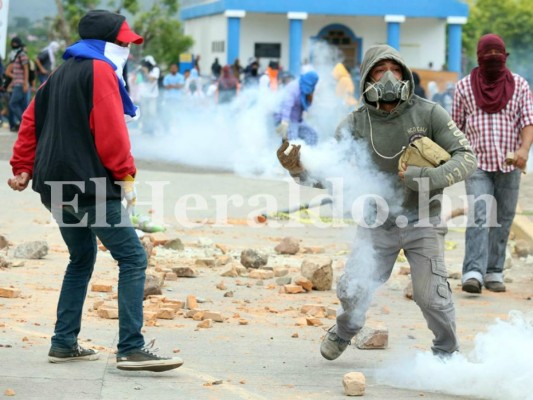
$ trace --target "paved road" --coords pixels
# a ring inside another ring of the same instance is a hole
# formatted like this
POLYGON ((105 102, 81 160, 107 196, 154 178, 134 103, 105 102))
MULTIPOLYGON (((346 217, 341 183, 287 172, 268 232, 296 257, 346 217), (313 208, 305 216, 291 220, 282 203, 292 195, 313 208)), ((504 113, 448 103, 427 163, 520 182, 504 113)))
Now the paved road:
MULTIPOLYGON (((279 399, 343 399, 342 376, 349 371, 362 371, 367 377, 366 399, 401 399, 514 398, 504 391, 506 385, 489 376, 476 376, 479 364, 464 362, 447 366, 445 374, 437 373, 429 380, 423 370, 439 371, 443 364, 419 361, 416 354, 429 350, 431 336, 416 305, 402 295, 409 278, 395 271, 391 280, 376 295, 368 315, 369 321, 386 325, 390 333, 388 350, 363 351, 351 348, 337 361, 329 362, 321 358, 318 349, 323 332, 333 322, 322 317, 322 327, 298 326, 301 305, 314 303, 335 307, 337 302, 334 291, 294 295, 280 294, 273 280, 265 280, 261 286, 251 279, 219 277, 224 268, 199 268, 200 277, 165 283, 164 294, 170 298, 182 300, 190 293, 205 300, 205 308, 222 312, 227 320, 209 329, 196 329, 196 322, 182 316, 145 328, 146 337, 156 337, 158 346, 166 353, 177 352, 186 362, 181 369, 161 374, 121 372, 115 368, 113 349, 116 344, 116 321, 99 319, 90 309, 101 294, 89 292, 81 337, 82 344, 100 348, 103 357, 96 362, 67 365, 51 365, 46 360, 60 282, 68 256, 57 230, 33 192, 14 193, 1 184, 0 232, 16 244, 29 240, 47 240, 50 246, 49 256, 41 260, 25 260, 25 266, 0 270, 0 285, 21 288, 23 297, 16 299, 0 299, 0 394, 12 389, 20 399, 279 399), (407 390, 392 386, 393 380, 383 379, 400 364, 399 360, 421 367, 410 374, 422 378, 417 386, 404 380, 407 390), (460 379, 467 372, 478 378, 468 383, 460 379), (249 325, 238 325, 238 318, 248 319, 249 325), (222 280, 227 288, 223 291, 215 288, 222 280), (226 291, 233 291, 233 297, 223 297, 226 291), (480 385, 493 391, 477 391, 480 385)), ((335 277, 339 276, 353 236, 353 227, 325 229, 311 225, 292 228, 268 225, 252 228, 241 223, 255 206, 229 207, 230 225, 216 226, 216 197, 238 193, 246 199, 257 193, 269 193, 287 204, 287 183, 283 181, 250 179, 213 171, 190 171, 188 167, 169 165, 150 166, 141 162, 139 175, 146 181, 170 181, 158 211, 169 225, 167 234, 179 236, 187 248, 172 262, 190 265, 195 259, 219 254, 214 244, 219 243, 227 247, 231 256, 237 261, 242 249, 250 247, 262 249, 270 255, 269 266, 286 266, 292 275, 298 274, 300 264, 308 255, 283 256, 275 254, 273 248, 283 236, 290 235, 301 239, 303 246, 320 246, 333 261, 335 277), (189 212, 190 221, 208 220, 202 226, 188 228, 176 224, 174 212, 178 200, 191 192, 206 199, 206 206, 189 212)), ((461 293, 458 279, 451 280, 457 311, 457 325, 464 355, 470 357, 478 333, 487 331, 497 317, 507 321, 509 310, 531 311, 533 268, 515 258, 507 275, 511 280, 507 294, 484 293, 481 297, 461 293)), ((451 228, 447 238, 446 262, 451 272, 459 272, 463 251, 463 228, 451 228)), ((116 265, 107 253, 100 252, 93 280, 116 283, 116 265)), ((14 135, 0 130, 0 183, 9 177, 7 157, 14 135)), ((456 185, 447 192, 456 200, 463 192, 463 185, 456 185)), ((320 192, 306 188, 301 191, 302 200, 308 200, 320 192)), ((139 187, 141 201, 149 199, 148 185, 139 187)), ((525 190, 531 193, 532 182, 527 175, 525 190)))

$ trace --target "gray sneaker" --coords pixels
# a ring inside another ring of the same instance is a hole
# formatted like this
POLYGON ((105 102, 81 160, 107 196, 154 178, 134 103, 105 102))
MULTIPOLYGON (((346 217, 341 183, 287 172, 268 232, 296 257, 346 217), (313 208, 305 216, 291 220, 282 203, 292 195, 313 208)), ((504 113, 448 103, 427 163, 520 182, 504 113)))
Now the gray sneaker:
POLYGON ((336 325, 333 325, 329 330, 322 341, 320 349, 322 355, 325 359, 329 360, 333 360, 339 357, 352 342, 349 340, 345 340, 337 336, 336 331, 336 325))
POLYGON ((99 359, 99 352, 95 350, 91 349, 86 349, 78 345, 76 349, 69 351, 61 351, 50 349, 48 356, 49 363, 58 363, 76 361, 93 361, 99 359))
POLYGON ((152 340, 149 344, 134 352, 122 357, 117 357, 117 368, 122 370, 133 371, 144 371, 161 372, 177 368, 183 364, 183 360, 178 357, 167 358, 156 355, 155 353, 158 349, 154 348, 155 340, 152 340))

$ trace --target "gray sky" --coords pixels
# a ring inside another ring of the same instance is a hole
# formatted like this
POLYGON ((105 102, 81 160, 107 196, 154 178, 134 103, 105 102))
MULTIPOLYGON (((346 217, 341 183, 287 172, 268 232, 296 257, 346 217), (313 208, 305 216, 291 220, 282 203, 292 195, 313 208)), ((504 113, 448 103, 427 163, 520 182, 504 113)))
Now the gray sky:
POLYGON ((10 20, 14 17, 17 16, 27 17, 33 20, 37 19, 41 19, 47 16, 52 16, 56 14, 56 5, 54 0, 10 0, 9 9, 9 18, 10 20))
MULTIPOLYGON (((55 0, 10 0, 9 13, 9 17, 10 19, 16 16, 20 16, 27 17, 33 20, 41 19, 47 16, 56 16, 57 10, 55 0)), ((147 4, 151 4, 151 0, 141 0, 141 3, 147 4)), ((102 4, 107 4, 107 0, 102 0, 102 4)))

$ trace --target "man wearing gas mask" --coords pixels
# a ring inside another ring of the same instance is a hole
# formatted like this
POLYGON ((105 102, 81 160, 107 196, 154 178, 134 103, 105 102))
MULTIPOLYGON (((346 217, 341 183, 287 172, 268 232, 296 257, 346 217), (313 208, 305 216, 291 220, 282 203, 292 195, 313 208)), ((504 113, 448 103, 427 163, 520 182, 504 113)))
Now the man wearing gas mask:
MULTIPOLYGON (((444 188, 469 176, 476 169, 476 160, 464 135, 455 125, 446 111, 439 105, 414 95, 412 74, 398 52, 390 46, 381 45, 370 48, 365 54, 361 67, 361 80, 362 106, 349 114, 337 129, 336 136, 339 141, 354 141, 370 154, 373 168, 387 178, 394 187, 400 206, 390 209, 386 219, 371 225, 359 224, 352 253, 347 261, 345 270, 337 285, 337 292, 341 305, 337 312, 336 325, 330 328, 321 345, 321 355, 330 361, 338 358, 348 346, 352 338, 363 328, 374 291, 389 278, 398 255, 402 248, 410 265, 414 298, 435 337, 431 351, 436 355, 446 357, 458 350, 459 345, 456 333, 454 305, 444 262, 444 236, 447 228, 440 221, 441 201, 424 201, 442 193, 444 188), (418 151, 413 158, 403 156, 413 148, 418 151), (372 254, 372 262, 368 262, 368 254, 372 254)), ((315 180, 300 161, 298 145, 288 151, 284 143, 277 152, 280 162, 300 184, 317 184, 315 180)))
POLYGON ((524 78, 511 72, 505 65, 508 56, 503 39, 495 34, 486 34, 479 39, 477 50, 478 66, 457 84, 452 107, 452 116, 458 127, 464 130, 479 161, 478 170, 465 181, 469 202, 469 218, 465 238, 465 255, 463 263, 462 290, 471 293, 481 293, 483 284, 487 290, 495 292, 504 292, 506 288, 503 282, 503 271, 506 255, 506 248, 510 230, 515 214, 519 191, 521 170, 525 170, 531 145, 533 141, 533 101, 528 83, 524 78), (491 207, 496 213, 496 219, 492 218, 491 207), (490 202, 485 201, 488 195, 494 200, 490 202))

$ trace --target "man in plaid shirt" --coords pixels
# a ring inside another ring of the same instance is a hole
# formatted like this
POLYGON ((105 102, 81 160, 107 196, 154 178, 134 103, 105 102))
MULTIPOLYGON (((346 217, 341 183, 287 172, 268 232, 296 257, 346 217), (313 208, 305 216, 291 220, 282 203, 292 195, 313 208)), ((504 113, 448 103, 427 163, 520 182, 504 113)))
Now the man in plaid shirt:
POLYGON ((12 91, 9 102, 9 114, 10 132, 18 132, 20 124, 22 120, 22 115, 28 104, 29 76, 29 60, 24 50, 24 44, 19 37, 13 37, 11 41, 11 46, 14 53, 13 63, 11 71, 6 73, 12 80, 12 91))
POLYGON ((478 170, 465 181, 469 204, 468 224, 465 240, 465 255, 463 265, 462 290, 471 293, 481 293, 483 283, 487 290, 495 292, 504 292, 506 288, 503 282, 503 269, 509 232, 515 213, 518 198, 520 181, 520 172, 525 170, 531 145, 533 141, 533 100, 527 80, 511 72, 506 66, 507 53, 502 38, 494 34, 486 34, 479 39, 477 50, 478 66, 457 84, 452 109, 452 117, 459 129, 465 133, 478 159, 478 170))

